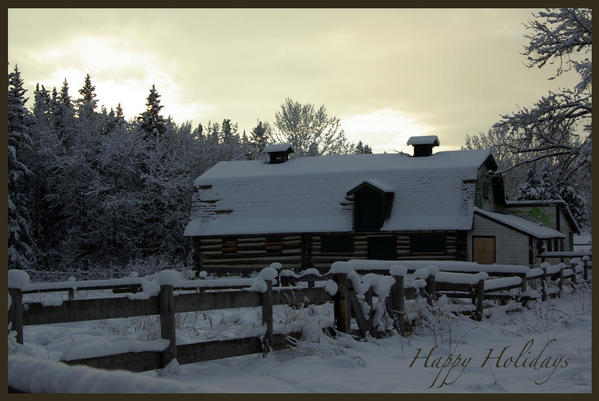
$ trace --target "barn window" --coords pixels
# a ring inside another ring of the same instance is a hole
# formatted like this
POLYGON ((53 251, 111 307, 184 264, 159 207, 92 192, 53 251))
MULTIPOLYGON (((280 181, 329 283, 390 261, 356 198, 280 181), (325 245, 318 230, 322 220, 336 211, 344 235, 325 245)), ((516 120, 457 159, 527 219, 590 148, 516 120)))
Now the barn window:
POLYGON ((490 197, 491 189, 491 184, 488 178, 484 177, 486 178, 483 178, 483 191, 484 199, 487 199, 487 201, 490 197))
POLYGON ((375 232, 380 230, 386 218, 390 216, 394 197, 394 193, 382 183, 373 184, 371 179, 363 182, 346 193, 354 196, 354 229, 358 232, 375 232))
POLYGON ((411 253, 446 253, 446 243, 444 234, 427 233, 425 234, 414 234, 410 235, 410 249, 411 253))
POLYGON ((353 235, 327 235, 325 236, 321 236, 320 249, 322 253, 353 253, 353 235))
POLYGON ((381 260, 393 260, 397 259, 397 255, 396 236, 387 236, 383 237, 368 237, 368 247, 367 254, 368 259, 381 260))
POLYGON ((280 236, 268 236, 266 239, 265 250, 266 248, 267 255, 281 255, 282 253, 283 246, 282 241, 282 237, 280 236))
POLYGON ((237 253, 237 240, 238 239, 234 238, 223 239, 222 251, 223 255, 236 255, 237 253))

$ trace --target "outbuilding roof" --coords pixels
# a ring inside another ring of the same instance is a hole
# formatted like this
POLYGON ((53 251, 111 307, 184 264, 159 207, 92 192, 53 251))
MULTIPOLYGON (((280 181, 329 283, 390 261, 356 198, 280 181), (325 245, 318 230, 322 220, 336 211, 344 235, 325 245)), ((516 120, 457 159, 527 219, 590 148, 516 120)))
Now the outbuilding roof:
POLYGON ((428 157, 413 157, 403 154, 342 155, 295 158, 280 164, 269 164, 259 160, 220 162, 195 180, 196 191, 193 200, 191 218, 185 230, 185 236, 204 236, 312 232, 350 232, 353 228, 353 213, 346 192, 361 181, 374 182, 395 194, 391 212, 380 231, 419 230, 471 230, 474 204, 475 184, 479 169, 491 156, 488 150, 441 151, 428 157))
POLYGON ((536 222, 514 215, 488 211, 475 207, 474 212, 508 226, 512 228, 539 239, 566 238, 565 234, 536 222))

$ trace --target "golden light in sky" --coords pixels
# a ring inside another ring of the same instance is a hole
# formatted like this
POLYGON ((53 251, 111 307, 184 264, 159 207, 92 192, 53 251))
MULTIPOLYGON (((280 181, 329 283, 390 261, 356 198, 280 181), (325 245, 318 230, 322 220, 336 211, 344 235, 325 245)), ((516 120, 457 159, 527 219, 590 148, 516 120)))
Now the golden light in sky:
POLYGON ((36 83, 59 88, 67 77, 72 97, 77 97, 86 72, 91 75, 100 103, 110 109, 120 102, 127 117, 132 118, 143 110, 150 87, 154 84, 161 95, 164 115, 173 117, 176 122, 192 121, 194 125, 229 118, 249 133, 258 120, 274 122, 274 115, 286 97, 327 107, 329 114, 341 118, 348 139, 367 142, 376 152, 410 151, 405 144, 410 135, 433 134, 440 138, 441 150, 460 148, 466 135, 485 131, 503 115, 532 102, 552 88, 572 86, 576 76, 567 76, 557 81, 548 81, 549 71, 527 69, 520 53, 525 40, 523 24, 533 10, 515 9, 387 9, 8 9, 8 60, 20 68, 31 98, 36 83))

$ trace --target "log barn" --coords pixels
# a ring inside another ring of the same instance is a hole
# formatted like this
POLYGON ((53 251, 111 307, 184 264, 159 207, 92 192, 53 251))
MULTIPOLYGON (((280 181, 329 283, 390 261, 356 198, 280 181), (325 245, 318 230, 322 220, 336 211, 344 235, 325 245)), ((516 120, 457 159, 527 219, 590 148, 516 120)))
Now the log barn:
POLYGON ((579 231, 565 204, 557 202, 548 206, 554 214, 542 224, 531 211, 535 202, 509 202, 505 198, 502 176, 496 172, 498 166, 489 150, 432 151, 440 143, 436 136, 411 137, 407 144, 413 146, 413 153, 342 155, 288 158, 293 149, 286 143, 265 148, 266 160, 220 162, 195 179, 191 215, 184 234, 192 239, 195 269, 221 273, 240 272, 263 267, 273 262, 281 262, 285 268, 301 270, 313 267, 326 272, 333 261, 355 259, 411 260, 418 259, 458 260, 508 264, 535 264, 542 249, 566 249, 572 246, 571 233, 579 231))

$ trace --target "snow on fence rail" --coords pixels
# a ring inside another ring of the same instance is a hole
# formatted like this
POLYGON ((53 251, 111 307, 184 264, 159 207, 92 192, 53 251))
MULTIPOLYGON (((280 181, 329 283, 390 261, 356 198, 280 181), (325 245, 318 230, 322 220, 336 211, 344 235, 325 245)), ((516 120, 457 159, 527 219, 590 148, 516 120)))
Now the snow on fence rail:
POLYGON ((161 272, 155 293, 146 293, 143 298, 117 297, 94 299, 79 299, 64 301, 60 305, 48 306, 38 302, 23 304, 22 297, 24 289, 29 288, 25 272, 11 270, 9 274, 9 320, 12 329, 16 331, 17 342, 23 344, 23 326, 153 315, 160 315, 161 338, 168 340, 165 348, 157 351, 154 343, 149 349, 139 348, 129 352, 85 358, 85 355, 78 355, 82 358, 67 361, 71 364, 78 364, 106 368, 122 368, 134 371, 142 371, 166 366, 171 360, 176 359, 181 363, 188 363, 268 351, 285 347, 288 333, 273 334, 273 305, 284 304, 294 306, 323 303, 330 301, 331 297, 324 288, 273 288, 271 275, 261 275, 252 282, 265 282, 265 288, 258 286, 256 290, 250 288, 187 294, 175 294, 173 289, 180 286, 185 288, 186 282, 176 279, 175 272, 161 272), (221 309, 241 308, 244 307, 261 307, 264 332, 258 337, 245 338, 180 345, 176 345, 175 328, 175 313, 221 309))
MULTIPOLYGON (((109 369, 122 368, 133 371, 141 371, 165 366, 174 358, 183 364, 279 349, 287 346, 286 333, 273 334, 272 305, 302 306, 333 301, 335 330, 351 334, 352 318, 356 321, 360 335, 376 334, 377 323, 385 311, 401 335, 405 335, 409 330, 405 307, 406 301, 422 295, 431 304, 441 295, 456 298, 473 298, 472 316, 479 320, 483 318, 483 303, 485 299, 514 299, 525 301, 533 298, 526 291, 526 281, 540 279, 543 299, 551 293, 546 287, 546 278, 556 279, 560 294, 564 279, 568 277, 574 282, 583 262, 579 260, 568 266, 564 264, 552 266, 545 262, 540 268, 523 271, 511 265, 511 277, 489 278, 490 274, 500 268, 486 265, 484 271, 475 271, 472 263, 465 263, 461 270, 456 263, 441 262, 439 267, 430 266, 430 262, 383 261, 335 262, 326 275, 313 270, 298 274, 284 270, 279 272, 280 285, 273 289, 273 282, 277 274, 276 269, 266 267, 256 279, 240 279, 246 288, 212 292, 174 293, 174 288, 216 288, 214 283, 207 283, 208 280, 190 281, 180 280, 168 272, 163 272, 158 284, 144 288, 144 292, 126 297, 69 300, 50 307, 39 303, 28 303, 25 308, 22 301, 23 292, 43 288, 31 286, 24 272, 9 270, 9 320, 17 334, 17 341, 23 344, 23 325, 31 325, 152 315, 160 315, 161 337, 167 341, 161 350, 141 348, 128 352, 70 360, 69 364, 82 364, 109 369), (192 344, 176 345, 174 325, 174 313, 261 306, 264 336, 192 344), (302 281, 313 282, 306 288, 288 286, 302 281), (509 291, 520 287, 520 296, 515 296, 509 291), (368 273, 362 276, 355 271, 363 271, 363 266, 368 273), (384 275, 373 274, 372 271, 383 271, 384 275)), ((77 282, 77 288, 91 288, 99 282, 86 283, 77 282)), ((584 264, 584 280, 588 278, 588 265, 584 264)), ((123 285, 123 281, 114 283, 117 287, 123 285)), ((221 279, 223 285, 231 280, 221 279)))

